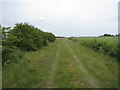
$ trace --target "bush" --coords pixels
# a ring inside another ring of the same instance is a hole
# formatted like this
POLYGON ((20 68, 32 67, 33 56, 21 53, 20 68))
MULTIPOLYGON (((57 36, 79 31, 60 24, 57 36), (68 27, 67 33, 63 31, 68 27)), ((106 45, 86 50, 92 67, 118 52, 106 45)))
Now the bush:
POLYGON ((48 41, 50 42, 54 42, 55 41, 55 37, 52 33, 48 33, 47 31, 46 36, 48 41))
POLYGON ((21 51, 15 47, 3 47, 2 52, 2 56, 3 58, 2 63, 4 63, 8 60, 16 60, 23 57, 23 55, 21 51))
POLYGON ((44 40, 42 39, 44 39, 43 36, 43 31, 39 30, 39 29, 32 26, 26 23, 22 24, 21 22, 20 24, 16 24, 16 25, 11 32, 10 35, 16 37, 17 41, 14 45, 17 47, 18 47, 22 50, 27 51, 33 51, 39 49, 37 48, 41 48, 44 40))
POLYGON ((19 23, 15 24, 15 26, 12 30, 9 26, 8 28, 4 27, 2 28, 1 26, 3 33, 2 31, 3 35, 2 34, 3 41, 2 39, 3 47, 2 53, 3 57, 3 63, 7 61, 8 60, 12 60, 17 59, 22 57, 22 52, 25 51, 36 51, 36 50, 41 48, 42 47, 47 45, 49 41, 50 42, 54 42, 55 41, 55 37, 52 33, 44 32, 41 30, 33 26, 28 24, 29 23, 19 23))

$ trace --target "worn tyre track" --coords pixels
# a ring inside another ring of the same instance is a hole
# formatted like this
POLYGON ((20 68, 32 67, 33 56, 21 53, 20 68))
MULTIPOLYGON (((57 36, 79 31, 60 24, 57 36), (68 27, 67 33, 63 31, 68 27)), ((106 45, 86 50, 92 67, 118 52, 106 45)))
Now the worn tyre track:
POLYGON ((87 82, 89 86, 87 87, 90 88, 99 88, 99 85, 97 81, 85 68, 82 64, 81 62, 75 54, 72 49, 69 45, 69 44, 64 41, 64 42, 67 46, 72 55, 74 59, 78 64, 79 66, 79 68, 84 74, 85 75, 84 78, 87 82))
POLYGON ((52 66, 52 71, 51 69, 50 77, 49 77, 46 85, 45 88, 54 88, 54 83, 55 73, 57 68, 59 55, 61 47, 61 44, 60 46, 59 44, 58 49, 56 53, 54 62, 52 66))

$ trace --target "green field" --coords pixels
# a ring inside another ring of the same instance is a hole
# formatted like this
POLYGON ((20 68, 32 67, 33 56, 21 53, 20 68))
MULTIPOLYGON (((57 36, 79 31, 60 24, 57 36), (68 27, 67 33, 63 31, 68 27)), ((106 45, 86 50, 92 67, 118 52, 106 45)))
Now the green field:
MULTIPOLYGON (((70 40, 66 38, 59 38, 53 43, 49 43, 49 45, 37 51, 24 53, 24 57, 22 59, 9 61, 7 65, 3 67, 2 78, 3 88, 114 88, 118 87, 118 66, 117 61, 115 57, 112 57, 106 54, 103 55, 103 53, 93 50, 85 45, 83 45, 82 41, 85 42, 84 38, 74 38, 78 40, 76 41, 70 40)), ((108 42, 113 41, 113 42, 118 40, 116 38, 114 41, 114 38, 110 39, 105 38, 108 42)))

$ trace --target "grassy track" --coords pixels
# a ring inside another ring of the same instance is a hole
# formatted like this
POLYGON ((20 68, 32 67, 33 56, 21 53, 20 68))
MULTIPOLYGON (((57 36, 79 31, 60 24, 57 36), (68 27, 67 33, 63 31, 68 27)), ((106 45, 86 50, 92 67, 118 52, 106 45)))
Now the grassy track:
POLYGON ((67 41, 75 53, 76 55, 80 60, 82 64, 83 65, 84 65, 87 70, 98 80, 101 85, 101 87, 117 87, 118 79, 118 64, 115 59, 107 56, 100 53, 96 53, 96 52, 86 47, 81 46, 79 43, 80 42, 74 42, 74 43, 71 41, 66 40, 66 43, 67 41))
POLYGON ((59 46, 54 60, 54 65, 53 63, 51 73, 46 85, 46 88, 54 88, 54 80, 55 74, 57 67, 58 63, 58 59, 61 46, 60 44, 59 46))
POLYGON ((117 63, 114 58, 104 55, 104 56, 100 53, 98 53, 86 47, 81 46, 78 42, 73 42, 67 39, 57 39, 55 43, 52 43, 36 52, 31 52, 25 53, 24 59, 17 61, 7 65, 8 66, 3 67, 3 88, 11 87, 18 88, 23 88, 27 87, 36 88, 42 88, 46 87, 51 88, 51 87, 58 88, 85 88, 94 87, 92 88, 99 87, 109 87, 113 88, 119 86, 117 85, 118 81, 117 83, 118 72, 117 74, 118 67, 117 63))
POLYGON ((69 50, 73 56, 74 57, 74 61, 75 59, 76 61, 79 65, 80 70, 85 74, 84 80, 85 78, 87 82, 88 80, 89 87, 94 87, 99 88, 98 82, 96 82, 96 81, 90 74, 86 69, 85 71, 85 68, 82 64, 81 62, 73 51, 70 46, 66 43, 69 49, 69 50))

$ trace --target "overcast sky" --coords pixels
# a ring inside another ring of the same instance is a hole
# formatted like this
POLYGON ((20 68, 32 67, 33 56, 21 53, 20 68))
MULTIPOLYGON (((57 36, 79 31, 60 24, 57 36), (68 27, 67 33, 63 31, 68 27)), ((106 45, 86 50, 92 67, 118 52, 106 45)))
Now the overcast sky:
POLYGON ((18 22, 18 23, 23 22, 28 22, 33 25, 43 30, 44 31, 51 32, 58 36, 91 36, 89 35, 95 36, 100 35, 105 33, 116 34, 118 33, 118 1, 120 0, 2 0, 0 3, 0 24, 2 24, 4 26, 14 26, 14 24, 18 22))

